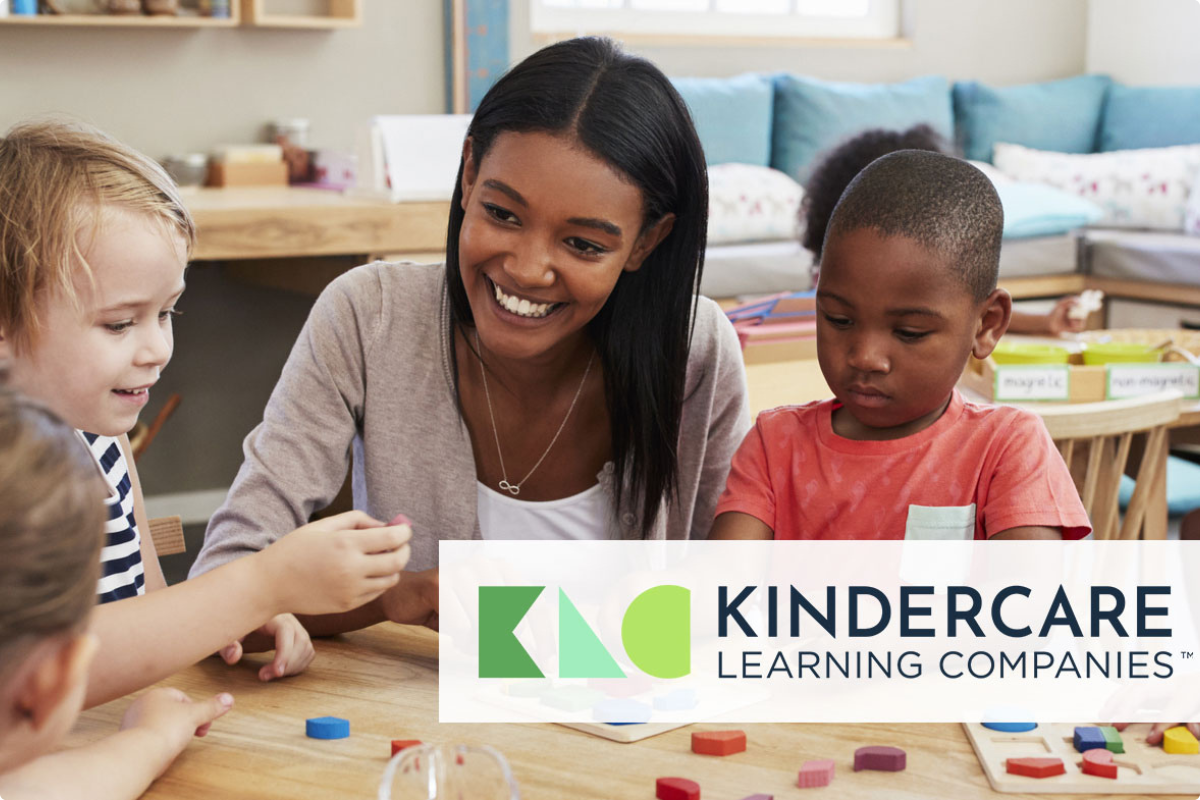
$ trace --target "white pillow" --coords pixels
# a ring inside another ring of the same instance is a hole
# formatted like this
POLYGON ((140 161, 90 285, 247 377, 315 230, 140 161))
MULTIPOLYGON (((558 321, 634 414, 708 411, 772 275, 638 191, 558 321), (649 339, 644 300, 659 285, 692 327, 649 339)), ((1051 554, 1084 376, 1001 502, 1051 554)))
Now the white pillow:
POLYGON ((1102 226, 1183 230, 1189 196, 1200 172, 1200 144, 1161 148, 1117 151, 1093 154, 1068 154, 1035 150, 1014 144, 996 143, 993 162, 1005 174, 1020 181, 1042 182, 1079 195, 1098 204, 1104 210, 1104 217, 1095 224, 1102 226))
POLYGON ((1198 176, 1192 187, 1185 214, 1185 232, 1191 235, 1200 236, 1200 176, 1198 176))
POLYGON ((797 235, 798 213, 803 194, 801 185, 781 171, 761 166, 736 163, 727 163, 708 167, 710 205, 708 225, 708 244, 796 239, 797 235))

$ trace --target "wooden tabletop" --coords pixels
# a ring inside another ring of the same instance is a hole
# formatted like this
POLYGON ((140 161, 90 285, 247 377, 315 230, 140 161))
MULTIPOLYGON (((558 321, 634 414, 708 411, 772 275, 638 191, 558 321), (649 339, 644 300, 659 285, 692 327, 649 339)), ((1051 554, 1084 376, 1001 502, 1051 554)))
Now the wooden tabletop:
POLYGON ((196 260, 277 258, 438 251, 444 249, 449 203, 445 202, 394 203, 327 190, 293 187, 249 187, 241 188, 188 188, 180 192, 197 225, 197 245, 192 257, 196 260))
MULTIPOLYGON (((690 753, 690 732, 717 726, 701 725, 679 729, 632 744, 620 744, 554 725, 437 724, 437 637, 429 631, 387 624, 317 643, 317 658, 305 674, 273 684, 259 684, 254 671, 266 660, 260 655, 233 669, 212 658, 163 682, 199 697, 230 690, 236 697, 235 709, 215 723, 208 737, 196 740, 144 796, 150 800, 285 800, 363 800, 373 797, 390 753, 390 739, 419 739, 425 742, 490 744, 502 751, 511 763, 523 800, 653 798, 656 777, 686 776, 701 784, 704 800, 738 800, 754 793, 774 794, 775 798, 802 797, 794 782, 804 759, 831 758, 837 762, 832 798, 995 798, 960 724, 893 725, 765 724, 742 726, 750 739, 747 752, 719 759, 690 753), (902 773, 853 772, 853 750, 867 744, 893 744, 908 751, 907 769, 902 773), (304 737, 306 717, 336 715, 351 721, 351 738, 339 741, 318 741, 304 737)), ((129 698, 87 711, 69 738, 68 746, 79 746, 116 730, 129 698)), ((1006 795, 1010 797, 1063 797, 1046 795, 1006 795)), ((1133 795, 1107 795, 1112 798, 1133 800, 1133 795)))

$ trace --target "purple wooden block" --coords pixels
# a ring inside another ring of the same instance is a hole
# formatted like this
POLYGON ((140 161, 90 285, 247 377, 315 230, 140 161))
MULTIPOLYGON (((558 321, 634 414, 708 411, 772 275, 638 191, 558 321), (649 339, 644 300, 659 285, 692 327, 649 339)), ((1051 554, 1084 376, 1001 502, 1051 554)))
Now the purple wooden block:
POLYGON ((906 768, 906 752, 899 748, 888 746, 868 746, 856 749, 854 767, 856 772, 865 769, 884 771, 900 771, 906 768))

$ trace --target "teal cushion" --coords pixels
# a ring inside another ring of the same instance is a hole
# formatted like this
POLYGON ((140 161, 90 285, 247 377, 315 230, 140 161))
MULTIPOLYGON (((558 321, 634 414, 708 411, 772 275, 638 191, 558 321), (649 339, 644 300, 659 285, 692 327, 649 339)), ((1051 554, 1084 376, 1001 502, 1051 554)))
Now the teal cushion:
POLYGON ((1108 94, 1101 123, 1099 147, 1100 151, 1153 148, 1200 143, 1200 87, 1135 87, 1113 84, 1108 94))
POLYGON ((865 130, 876 128, 903 130, 924 122, 949 140, 953 133, 953 121, 948 82, 939 76, 920 77, 899 84, 862 84, 829 82, 796 75, 780 74, 775 79, 775 121, 770 165, 805 184, 820 154, 865 130))
POLYGON ((1005 238, 1021 238, 1061 234, 1096 222, 1103 217, 1105 211, 1096 204, 1082 197, 1045 184, 1012 181, 996 183, 996 189, 1001 201, 1004 214, 1003 234, 1005 238))
MULTIPOLYGON (((1167 473, 1167 497, 1169 514, 1173 516, 1185 514, 1200 507, 1200 465, 1186 459, 1172 456, 1168 458, 1167 473)), ((1134 480, 1127 476, 1122 476, 1120 490, 1120 506, 1125 509, 1131 499, 1135 484, 1134 480)))
POLYGON ((689 108, 709 165, 735 162, 769 167, 773 110, 773 88, 769 77, 755 74, 747 74, 725 79, 707 78, 674 78, 672 82, 689 108))
POLYGON ((953 98, 958 140, 967 159, 991 162, 993 145, 997 142, 1013 143, 1036 149, 1070 153, 1089 153, 1094 151, 1106 92, 1111 80, 1106 76, 1087 75, 1052 82, 995 88, 973 81, 954 83, 953 98))

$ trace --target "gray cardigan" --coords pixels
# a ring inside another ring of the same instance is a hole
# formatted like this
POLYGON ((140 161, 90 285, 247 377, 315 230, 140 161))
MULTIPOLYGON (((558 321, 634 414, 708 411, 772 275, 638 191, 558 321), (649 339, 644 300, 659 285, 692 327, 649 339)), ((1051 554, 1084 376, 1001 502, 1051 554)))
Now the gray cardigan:
MULTIPOLYGON (((337 494, 352 463, 354 506, 385 522, 403 511, 413 522, 411 570, 437 565, 437 540, 479 538, 475 465, 469 435, 457 411, 450 362, 444 266, 378 262, 354 269, 332 282, 319 297, 291 353, 258 426, 244 440, 245 459, 226 500, 209 523, 203 547, 190 573, 194 576, 264 547, 307 521, 314 510, 325 507, 337 494)), ((750 426, 744 369, 735 331, 714 302, 701 297, 688 362, 678 450, 679 501, 658 515, 651 537, 677 539, 706 537, 733 455, 750 426)), ((640 538, 639 511, 627 502, 613 523, 625 538, 640 538)), ((612 500, 613 466, 610 461, 598 476, 612 500)))

